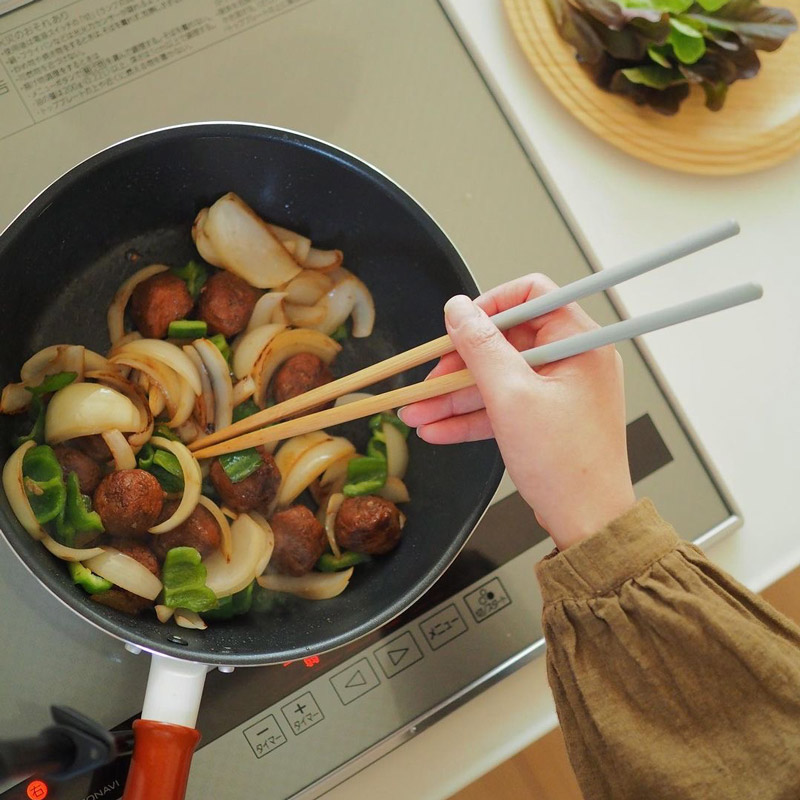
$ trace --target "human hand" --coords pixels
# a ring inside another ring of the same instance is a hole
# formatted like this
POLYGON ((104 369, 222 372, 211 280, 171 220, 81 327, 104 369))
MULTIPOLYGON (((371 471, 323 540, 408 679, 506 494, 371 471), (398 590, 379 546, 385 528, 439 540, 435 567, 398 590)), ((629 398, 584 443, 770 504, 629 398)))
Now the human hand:
POLYGON ((487 317, 553 290, 557 286, 543 275, 529 275, 498 287, 473 302, 463 296, 453 297, 445 306, 445 324, 457 351, 443 357, 429 378, 469 367, 477 385, 401 408, 402 419, 416 430, 421 439, 433 444, 449 444, 495 437, 512 481, 561 550, 595 532, 631 507, 635 501, 627 458, 622 360, 612 346, 605 347, 532 370, 518 352, 597 328, 597 324, 575 303, 501 333, 487 317))

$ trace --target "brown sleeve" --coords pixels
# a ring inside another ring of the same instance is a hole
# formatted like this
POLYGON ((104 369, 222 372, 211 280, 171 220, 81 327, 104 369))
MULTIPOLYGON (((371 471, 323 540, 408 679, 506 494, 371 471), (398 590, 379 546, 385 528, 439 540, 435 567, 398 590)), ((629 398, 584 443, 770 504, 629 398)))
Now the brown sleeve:
POLYGON ((691 800, 708 798, 776 800, 800 799, 800 629, 705 558, 699 549, 680 540, 670 525, 664 522, 646 499, 598 533, 563 552, 548 557, 536 567, 544 600, 543 616, 549 677, 569 755, 586 800, 691 800))

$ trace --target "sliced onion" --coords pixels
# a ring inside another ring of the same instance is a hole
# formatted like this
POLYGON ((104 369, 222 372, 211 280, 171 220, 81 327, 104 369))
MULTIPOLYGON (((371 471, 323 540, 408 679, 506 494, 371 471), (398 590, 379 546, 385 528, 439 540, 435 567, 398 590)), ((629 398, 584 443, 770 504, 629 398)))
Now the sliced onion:
POLYGON ((212 242, 205 232, 205 225, 208 217, 209 209, 204 207, 197 215, 192 226, 192 237, 199 252, 203 259, 209 263, 216 266, 220 266, 222 262, 220 255, 216 251, 212 242))
POLYGON ((333 493, 328 500, 324 520, 324 525, 329 545, 334 556, 338 558, 342 555, 335 537, 335 523, 338 512, 344 499, 344 495, 340 493, 333 493))
POLYGON ((322 431, 313 432, 293 437, 283 442, 275 457, 275 461, 281 476, 288 475, 290 471, 298 459, 308 450, 312 447, 322 442, 329 441, 332 437, 328 434, 322 431))
POLYGON ((45 415, 45 440, 49 443, 58 443, 71 439, 117 429, 123 432, 134 432, 140 430, 140 413, 129 398, 112 388, 95 383, 73 383, 55 393, 49 403, 45 415))
POLYGON ((174 613, 175 609, 174 608, 159 604, 154 606, 155 613, 158 619, 161 623, 167 623, 172 617, 174 613))
POLYGON ((220 198, 208 209, 208 213, 198 215, 192 230, 198 248, 205 259, 217 266, 227 269, 257 288, 272 288, 286 282, 300 272, 300 267, 261 218, 238 196, 231 192, 220 198))
POLYGON ((227 506, 223 505, 220 508, 224 515, 231 520, 236 520, 240 514, 227 506))
POLYGON ((35 540, 42 540, 47 534, 36 518, 24 489, 23 460, 25 453, 37 445, 32 441, 28 441, 15 450, 5 463, 2 476, 3 487, 12 510, 22 526, 35 540))
POLYGON ((355 455, 348 455, 330 466, 320 478, 320 486, 323 491, 330 492, 339 492, 347 479, 347 466, 349 462, 355 455))
POLYGON ((119 587, 152 601, 156 598, 163 588, 161 581, 148 569, 133 558, 111 547, 103 547, 101 554, 88 559, 83 563, 89 570, 119 587))
POLYGON ((215 409, 214 396, 210 379, 199 353, 192 345, 186 345, 182 348, 186 354, 192 361, 198 371, 200 377, 202 390, 201 395, 197 398, 195 412, 199 419, 200 426, 205 430, 209 424, 213 421, 215 409))
POLYGON ((256 579, 261 587, 274 591, 287 593, 312 600, 322 600, 332 598, 342 593, 347 586, 353 573, 352 567, 347 570, 330 573, 311 572, 301 577, 296 577, 274 573, 268 573, 256 579))
MULTIPOLYGON (((51 345, 39 351, 29 358, 21 367, 20 374, 22 382, 30 386, 38 385, 47 375, 65 371, 78 372, 78 381, 83 380, 84 368, 84 347, 76 345, 51 345)), ((95 354, 99 359, 103 357, 95 354)))
POLYGON ((59 558, 65 561, 72 562, 81 562, 92 557, 100 555, 104 552, 102 548, 98 547, 88 548, 75 548, 66 546, 58 542, 47 534, 42 538, 42 542, 46 549, 59 558))
POLYGON ((261 326, 278 321, 273 318, 277 310, 279 310, 286 296, 286 292, 271 291, 262 295, 256 303, 247 325, 245 329, 245 333, 261 326))
POLYGON ((209 511, 216 521, 220 529, 220 551, 227 562, 230 561, 232 553, 232 538, 230 524, 218 505, 201 493, 198 503, 209 511))
POLYGON ((287 318, 290 324, 296 327, 309 328, 317 328, 326 319, 327 309, 325 305, 313 305, 309 306, 291 303, 285 303, 284 310, 287 318))
POLYGON ((187 423, 194 412, 197 396, 190 385, 183 377, 179 376, 180 388, 180 397, 178 405, 174 415, 167 423, 168 427, 178 428, 187 423))
POLYGON ((157 360, 146 357, 135 357, 130 354, 125 353, 112 356, 110 360, 114 364, 122 364, 137 370, 149 379, 150 387, 150 407, 155 417, 159 414, 155 410, 158 406, 157 396, 152 393, 153 386, 157 387, 163 397, 164 404, 170 414, 174 415, 180 402, 181 386, 178 375, 170 368, 157 360))
POLYGON ((355 282, 355 301, 352 312, 352 329, 351 333, 354 338, 361 338, 368 337, 372 332, 375 320, 375 308, 373 298, 366 285, 360 280, 354 276, 352 276, 355 282))
POLYGON ((287 303, 310 306, 315 304, 328 292, 333 288, 333 281, 325 273, 312 270, 304 270, 285 286, 286 298, 287 303))
POLYGON ((251 373, 259 357, 267 345, 280 333, 286 329, 285 325, 277 323, 268 323, 252 329, 244 333, 233 345, 233 356, 232 365, 234 375, 239 379, 243 378, 251 373))
POLYGON ((285 247, 290 244, 294 246, 292 254, 296 261, 302 263, 307 257, 312 244, 310 239, 295 232, 273 224, 267 223, 270 230, 285 247))
POLYGON ((206 557, 203 561, 207 571, 206 584, 218 597, 229 596, 247 587, 256 576, 256 571, 269 545, 266 530, 249 515, 244 513, 239 515, 230 527, 232 540, 232 553, 229 561, 219 550, 206 557))
POLYGON ((395 503, 410 502, 410 496, 407 488, 404 482, 399 477, 388 476, 385 485, 373 493, 395 503))
POLYGON ((214 420, 215 430, 220 430, 232 424, 233 403, 232 396, 232 384, 227 361, 218 348, 209 339, 198 339, 193 342, 193 346, 200 356, 209 377, 214 394, 215 407, 214 420))
POLYGON ((182 470, 184 482, 184 489, 182 498, 174 513, 168 519, 149 529, 151 534, 161 534, 176 528, 188 518, 198 504, 201 492, 202 476, 198 462, 184 444, 161 437, 154 437, 149 441, 154 447, 167 450, 175 455, 178 460, 182 470))
POLYGON ((189 419, 174 429, 180 440, 185 444, 190 444, 200 437, 202 435, 203 431, 194 419, 189 419))
POLYGON ((406 440, 402 433, 394 426, 388 422, 381 425, 386 446, 387 466, 387 474, 402 479, 405 475, 408 464, 409 456, 408 448, 406 440))
POLYGON ((267 567, 274 550, 275 539, 273 530, 266 518, 259 513, 254 511, 249 514, 264 530, 266 535, 266 546, 261 558, 256 565, 256 576, 263 574, 267 567))
POLYGON ((332 437, 308 449, 297 458, 287 474, 282 472, 283 478, 278 493, 277 501, 279 506, 286 506, 292 503, 303 490, 332 464, 355 452, 355 448, 351 442, 342 437, 332 437))
POLYGON ((253 375, 256 384, 254 394, 255 401, 262 409, 266 403, 268 386, 273 375, 283 362, 300 353, 312 353, 321 359, 324 363, 329 364, 341 350, 341 346, 331 338, 315 330, 297 329, 284 331, 275 336, 264 349, 253 368, 253 375))
POLYGON ((107 368, 87 371, 86 377, 111 388, 125 395, 136 407, 139 413, 140 422, 138 430, 127 437, 132 448, 136 451, 143 446, 152 434, 154 424, 153 415, 143 390, 131 381, 121 375, 113 369, 113 365, 107 362, 107 368))
POLYGON ((374 396, 372 393, 360 392, 354 392, 339 396, 334 403, 334 407, 336 407, 364 399, 370 398, 374 396))
POLYGON ((163 363, 187 381, 197 396, 202 392, 201 380, 196 367, 180 347, 166 341, 155 339, 140 339, 128 343, 121 347, 114 348, 111 358, 124 354, 130 354, 136 357, 143 356, 163 363))
POLYGON ((148 407, 153 417, 157 417, 163 412, 166 405, 166 399, 164 394, 157 384, 153 384, 149 387, 148 394, 148 407))
POLYGON ((342 250, 322 250, 311 247, 305 259, 301 261, 303 267, 308 269, 325 270, 325 271, 334 269, 342 264, 343 258, 342 250))
POLYGON ((4 387, 0 396, 0 413, 5 414, 18 414, 24 412, 29 408, 33 395, 27 389, 25 383, 10 383, 4 387))
POLYGON ((183 628, 201 630, 207 629, 208 625, 197 612, 188 609, 180 608, 176 608, 174 614, 174 619, 177 625, 183 628))
POLYGON ((109 338, 113 347, 124 335, 124 315, 127 304, 134 290, 138 284, 155 275, 168 270, 166 265, 155 264, 143 268, 135 273, 124 282, 118 289, 107 312, 107 321, 109 333, 109 338))
POLYGON ((252 376, 248 376, 238 381, 233 385, 233 403, 234 407, 251 397, 255 388, 255 383, 252 376))
POLYGON ((321 299, 318 305, 325 309, 325 317, 315 328, 326 334, 331 334, 350 317, 356 300, 356 283, 348 273, 348 277, 338 281, 334 287, 325 297, 321 299))
POLYGON ((104 431, 101 435, 109 449, 114 460, 115 470, 127 470, 136 468, 136 458, 128 441, 119 429, 111 429, 113 430, 104 431))

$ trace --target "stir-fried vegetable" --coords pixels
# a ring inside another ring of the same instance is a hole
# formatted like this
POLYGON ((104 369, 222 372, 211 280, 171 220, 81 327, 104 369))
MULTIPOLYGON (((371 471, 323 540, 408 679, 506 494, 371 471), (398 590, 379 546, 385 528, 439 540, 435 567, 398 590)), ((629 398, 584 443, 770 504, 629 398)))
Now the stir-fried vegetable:
POLYGON ((66 496, 62 513, 56 519, 56 529, 53 537, 60 543, 70 547, 75 544, 76 534, 81 533, 101 533, 105 530, 98 512, 92 510, 91 498, 81 493, 78 475, 74 472, 70 472, 66 480, 66 496))
POLYGON ((38 444, 42 444, 44 440, 45 420, 45 405, 40 397, 34 396, 31 401, 28 411, 29 419, 31 423, 31 427, 30 432, 17 438, 16 445, 19 446, 28 441, 32 441, 38 444))
POLYGON ((218 333, 208 338, 222 354, 229 365, 231 363, 232 355, 231 348, 226 339, 223 335, 218 333))
POLYGON ((232 420, 234 423, 239 421, 256 413, 260 410, 251 397, 234 407, 232 420))
POLYGON ((203 286, 208 278, 208 271, 205 266, 191 259, 184 267, 174 267, 169 271, 186 282, 188 290, 193 299, 197 299, 203 286))
POLYGON ((218 607, 207 611, 202 612, 204 619, 217 621, 230 619, 235 616, 246 614, 252 608, 255 580, 244 589, 234 594, 219 598, 218 607))
POLYGON ((222 455, 219 458, 220 463, 231 482, 235 484, 240 482, 251 475, 264 464, 263 456, 254 448, 249 448, 244 450, 222 455))
POLYGON ((207 573, 206 567, 202 564, 200 553, 193 547, 178 547, 170 549, 167 553, 162 570, 162 580, 164 587, 164 605, 174 608, 182 608, 197 612, 207 611, 216 607, 218 603, 215 593, 205 585, 207 573))
POLYGON ((341 490, 344 495, 350 497, 371 494, 383 487, 387 478, 387 464, 385 458, 366 456, 351 459, 347 465, 347 481, 341 490))
POLYGON ((369 556, 365 554, 347 551, 337 557, 331 553, 324 553, 320 558, 316 565, 317 569, 322 572, 336 572, 352 567, 370 560, 369 556))
POLYGON ((68 568, 71 578, 76 585, 81 586, 88 594, 99 594, 112 588, 113 584, 109 581, 95 574, 85 566, 79 562, 68 562, 68 568))
POLYGON ((45 377, 41 383, 36 386, 30 386, 26 389, 36 397, 40 397, 45 394, 55 392, 73 383, 78 376, 78 372, 61 372, 45 377))
POLYGON ((174 454, 162 449, 156 449, 149 443, 144 445, 139 454, 137 464, 139 468, 149 472, 154 475, 166 493, 175 494, 183 491, 184 486, 183 473, 178 459, 174 454))
POLYGON ((174 321, 169 323, 167 334, 168 338, 194 339, 206 336, 208 327, 206 322, 201 320, 191 320, 184 319, 174 321))
POLYGON ((67 493, 61 467, 52 448, 46 445, 40 445, 26 452, 23 459, 23 470, 25 493, 38 522, 43 525, 53 521, 63 514, 67 493))

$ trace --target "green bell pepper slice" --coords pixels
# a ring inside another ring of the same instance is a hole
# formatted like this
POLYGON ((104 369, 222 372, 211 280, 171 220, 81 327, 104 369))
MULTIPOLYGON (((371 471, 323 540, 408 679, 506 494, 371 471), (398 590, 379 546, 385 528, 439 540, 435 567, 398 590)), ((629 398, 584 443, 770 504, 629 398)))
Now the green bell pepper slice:
POLYGON ((176 494, 182 492, 184 488, 183 472, 177 457, 169 451, 158 449, 148 443, 143 446, 138 455, 137 464, 139 468, 151 473, 158 481, 164 491, 171 494, 176 494))
POLYGON ((188 291, 195 301, 198 297, 200 292, 208 277, 208 271, 205 266, 191 259, 184 267, 174 267, 169 271, 185 281, 188 291))
POLYGON ((344 485, 342 491, 344 495, 350 497, 371 494, 383 487, 387 478, 387 464, 385 458, 369 456, 363 456, 349 460, 347 467, 347 481, 344 485))
POLYGON ((260 410, 256 403, 250 398, 234 407, 233 412, 232 420, 234 423, 253 415, 260 410))
POLYGON ((226 339, 222 334, 219 333, 207 338, 209 341, 217 347, 225 358, 229 365, 230 365, 232 357, 232 351, 226 339))
POLYGON ((253 581, 244 589, 232 595, 219 598, 219 607, 203 613, 203 618, 207 620, 225 620, 248 613, 252 605, 255 581, 253 581))
POLYGON ((264 464, 264 460, 261 454, 254 448, 247 449, 219 456, 219 461, 230 481, 235 484, 240 482, 258 470, 264 464))
POLYGON ((23 458, 23 482, 26 494, 37 521, 43 525, 56 519, 63 513, 66 499, 66 488, 61 467, 52 448, 47 445, 40 445, 27 451, 23 458))
POLYGON ((374 434, 380 433, 383 424, 387 423, 398 429, 407 440, 410 429, 394 412, 380 412, 369 419, 369 429, 374 434))
POLYGON ((93 510, 90 498, 80 492, 80 486, 77 473, 71 471, 66 478, 66 495, 63 513, 56 517, 56 525, 54 533, 54 538, 61 543, 68 546, 74 546, 76 533, 84 533, 103 532, 104 528, 99 514, 93 510))
POLYGON ((77 377, 77 372, 60 372, 45 377, 39 385, 32 387, 26 387, 28 391, 36 397, 41 397, 42 395, 55 392, 73 383, 77 377))
POLYGON ((182 319, 170 322, 168 328, 167 334, 168 338, 191 339, 204 338, 207 334, 208 327, 206 322, 202 320, 192 320, 182 319))
POLYGON ((112 583, 90 571, 89 569, 79 562, 68 562, 68 569, 73 581, 76 585, 81 586, 88 594, 99 594, 112 588, 112 583))
POLYGON ((38 444, 42 444, 44 439, 45 405, 39 396, 34 395, 28 410, 29 421, 31 422, 31 429, 29 434, 17 437, 16 446, 18 447, 28 441, 33 441, 38 444))
POLYGON ((201 560, 200 553, 193 547, 178 547, 168 550, 162 569, 163 601, 166 606, 173 608, 183 608, 197 612, 204 612, 219 606, 215 593, 205 585, 207 571, 201 560))
POLYGON ((316 565, 316 569, 323 572, 331 572, 340 571, 370 560, 370 558, 367 554, 350 551, 345 551, 338 558, 331 553, 325 553, 321 556, 316 565))

